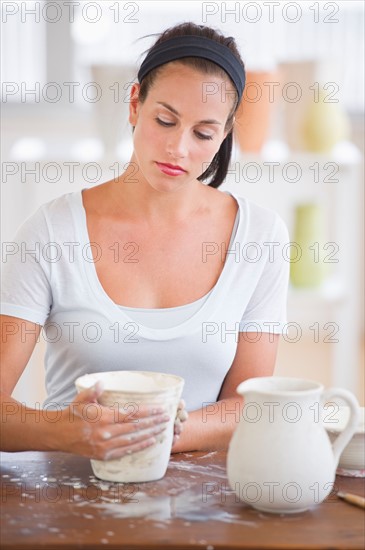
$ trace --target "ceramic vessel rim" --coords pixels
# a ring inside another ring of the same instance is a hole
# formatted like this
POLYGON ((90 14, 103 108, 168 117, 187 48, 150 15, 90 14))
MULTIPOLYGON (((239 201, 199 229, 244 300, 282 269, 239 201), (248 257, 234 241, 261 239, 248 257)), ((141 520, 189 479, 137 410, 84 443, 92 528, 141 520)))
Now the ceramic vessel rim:
POLYGON ((267 377, 257 377, 248 379, 240 383, 236 389, 236 392, 240 394, 241 392, 240 388, 249 383, 247 382, 256 383, 271 381, 277 382, 302 383, 312 384, 310 385, 314 386, 306 389, 289 389, 285 390, 277 388, 268 389, 262 388, 247 388, 246 393, 251 392, 255 392, 267 395, 281 395, 285 396, 292 395, 305 396, 318 393, 324 390, 323 384, 310 379, 290 377, 281 377, 269 376, 267 377))
MULTIPOLYGON (((140 393, 143 393, 143 395, 152 395, 164 393, 173 390, 178 389, 181 384, 184 385, 185 379, 177 375, 166 373, 151 371, 132 371, 126 370, 124 371, 104 371, 93 373, 88 373, 83 375, 79 377, 75 380, 75 385, 83 389, 87 389, 91 386, 84 386, 82 383, 82 379, 92 376, 109 375, 119 373, 148 374, 153 374, 167 376, 176 379, 176 384, 170 387, 147 391, 145 392, 141 392, 138 390, 122 390, 122 393, 132 395, 140 393)), ((103 389, 103 394, 115 393, 119 391, 115 389, 103 389)), ((98 380, 96 378, 95 382, 98 380)))

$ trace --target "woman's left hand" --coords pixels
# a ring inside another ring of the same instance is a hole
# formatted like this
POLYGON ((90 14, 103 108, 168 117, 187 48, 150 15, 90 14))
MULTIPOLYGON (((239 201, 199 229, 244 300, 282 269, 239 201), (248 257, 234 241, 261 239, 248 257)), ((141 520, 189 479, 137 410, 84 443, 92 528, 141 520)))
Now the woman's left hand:
POLYGON ((185 408, 186 406, 185 400, 181 399, 178 405, 177 412, 174 424, 174 434, 172 446, 174 446, 178 440, 182 432, 184 427, 183 424, 188 418, 188 413, 185 408))

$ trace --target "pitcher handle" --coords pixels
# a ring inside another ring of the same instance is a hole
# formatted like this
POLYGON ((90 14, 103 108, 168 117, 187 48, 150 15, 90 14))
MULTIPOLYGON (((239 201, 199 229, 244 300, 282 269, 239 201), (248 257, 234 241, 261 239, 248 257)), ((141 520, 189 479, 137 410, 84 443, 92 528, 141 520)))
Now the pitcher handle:
POLYGON ((332 445, 332 447, 336 465, 337 466, 342 452, 352 437, 358 425, 360 414, 359 404, 355 396, 350 391, 340 388, 330 388, 322 392, 322 402, 330 401, 334 397, 339 397, 343 399, 350 408, 350 416, 347 424, 343 431, 338 435, 332 445))

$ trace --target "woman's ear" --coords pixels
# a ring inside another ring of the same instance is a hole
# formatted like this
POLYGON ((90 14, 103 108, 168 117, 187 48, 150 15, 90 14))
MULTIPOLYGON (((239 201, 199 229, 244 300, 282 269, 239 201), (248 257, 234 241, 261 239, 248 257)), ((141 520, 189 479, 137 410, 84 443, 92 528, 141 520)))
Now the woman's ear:
POLYGON ((139 106, 140 106, 139 100, 139 96, 140 84, 138 83, 134 83, 131 88, 129 107, 129 121, 132 126, 136 126, 136 123, 138 119, 139 106))

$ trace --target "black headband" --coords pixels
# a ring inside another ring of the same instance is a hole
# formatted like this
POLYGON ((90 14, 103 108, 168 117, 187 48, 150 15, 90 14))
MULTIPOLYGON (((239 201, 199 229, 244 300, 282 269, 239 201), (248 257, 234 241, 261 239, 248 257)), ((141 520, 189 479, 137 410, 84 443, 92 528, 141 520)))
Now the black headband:
POLYGON ((215 41, 207 37, 191 35, 184 35, 171 38, 155 46, 153 46, 142 63, 138 73, 138 81, 141 82, 144 77, 153 69, 171 61, 186 57, 198 57, 207 59, 219 65, 231 78, 238 92, 239 102, 242 96, 245 84, 245 73, 244 68, 240 62, 230 49, 230 48, 215 41))

